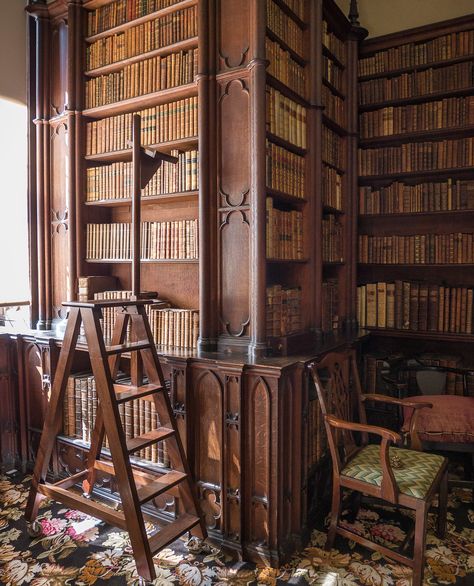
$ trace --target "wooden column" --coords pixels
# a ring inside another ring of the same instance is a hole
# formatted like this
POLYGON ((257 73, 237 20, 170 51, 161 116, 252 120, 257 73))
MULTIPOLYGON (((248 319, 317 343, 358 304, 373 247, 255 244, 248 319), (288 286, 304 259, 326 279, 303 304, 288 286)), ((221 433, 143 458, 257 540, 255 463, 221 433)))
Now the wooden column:
POLYGON ((254 12, 251 27, 253 54, 248 67, 250 71, 250 125, 251 141, 250 146, 251 174, 250 183, 251 195, 250 199, 251 207, 250 276, 250 307, 251 341, 249 349, 250 354, 254 356, 262 355, 266 348, 266 196, 266 71, 265 48, 266 8, 264 2, 256 2, 252 8, 254 12))
POLYGON ((36 103, 34 107, 34 123, 36 127, 36 238, 38 269, 38 320, 35 327, 43 331, 51 328, 51 285, 50 262, 49 221, 50 208, 49 201, 49 128, 48 124, 49 116, 49 49, 50 27, 46 5, 38 4, 29 6, 29 12, 34 17, 36 26, 35 34, 36 48, 35 61, 36 103))
POLYGON ((216 171, 216 133, 215 122, 216 118, 215 47, 215 17, 216 13, 215 0, 201 0, 198 5, 199 15, 199 71, 197 76, 199 109, 198 114, 199 158, 199 286, 200 312, 200 328, 198 346, 200 350, 208 351, 216 349, 217 339, 216 316, 215 310, 217 301, 216 262, 215 251, 216 236, 215 231, 217 222, 216 207, 217 192, 216 171))

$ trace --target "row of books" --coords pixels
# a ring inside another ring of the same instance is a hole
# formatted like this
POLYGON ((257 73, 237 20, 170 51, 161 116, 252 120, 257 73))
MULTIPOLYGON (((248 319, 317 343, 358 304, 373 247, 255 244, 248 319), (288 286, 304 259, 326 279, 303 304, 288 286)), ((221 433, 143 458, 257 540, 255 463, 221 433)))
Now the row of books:
POLYGON ((89 37, 107 30, 173 5, 178 4, 182 0, 117 0, 91 11, 87 15, 87 33, 89 37))
POLYGON ((322 131, 322 157, 323 161, 340 169, 344 167, 345 162, 344 149, 344 142, 341 137, 323 124, 322 131))
POLYGON ((344 100, 338 96, 337 96, 326 86, 322 84, 322 104, 324 107, 324 114, 341 126, 344 127, 345 123, 346 113, 346 108, 344 104, 344 100))
POLYGON ((304 198, 305 190, 305 159, 279 146, 267 141, 266 156, 266 175, 267 187, 300 198, 304 198))
POLYGON ((284 3, 298 16, 300 20, 304 21, 304 16, 305 0, 283 0, 284 3))
POLYGON ((343 195, 342 191, 343 180, 343 176, 334 169, 328 166, 323 163, 322 166, 321 185, 322 193, 322 201, 323 205, 329 206, 342 211, 343 207, 343 195))
POLYGON ((294 211, 282 211, 273 207, 273 198, 267 196, 266 203, 266 255, 268 259, 302 259, 304 254, 303 243, 303 216, 302 212, 294 211))
POLYGON ((420 104, 407 105, 396 107, 389 107, 362 113, 359 118, 359 124, 360 134, 363 139, 378 136, 387 136, 395 134, 409 133, 419 131, 430 130, 474 124, 474 96, 469 97, 451 98, 420 104))
POLYGON ((340 325, 339 314, 339 283, 337 279, 328 279, 322 282, 322 316, 321 327, 322 331, 326 333, 338 329, 340 325))
POLYGON ((306 148, 307 144, 306 138, 307 134, 306 108, 283 95, 280 91, 267 86, 267 127, 269 132, 301 148, 306 148))
POLYGON ((337 37, 329 28, 327 21, 323 20, 322 25, 322 42, 324 46, 328 49, 337 57, 340 62, 345 63, 345 46, 344 42, 337 37))
POLYGON ((394 182, 385 187, 376 188, 362 185, 359 189, 359 211, 361 215, 368 214, 413 213, 435 211, 446 211, 468 209, 474 209, 474 180, 455 180, 449 179, 441 182, 430 182, 411 185, 400 182, 394 182))
POLYGON ((302 97, 306 97, 306 80, 304 68, 295 61, 291 56, 289 52, 284 50, 278 43, 274 42, 267 37, 266 40, 266 56, 269 62, 267 72, 302 97))
POLYGON ((296 22, 292 19, 272 0, 267 0, 266 6, 267 8, 267 13, 266 18, 268 28, 283 41, 295 52, 301 56, 303 55, 304 40, 303 31, 296 22))
POLYGON ((474 233, 452 233, 446 234, 397 235, 383 236, 359 235, 359 262, 364 263, 389 264, 470 264, 474 263, 474 233))
POLYGON ((323 55, 323 60, 322 67, 323 77, 333 86, 340 92, 344 93, 344 79, 343 70, 331 59, 323 55))
MULTIPOLYGON (((198 258, 198 239, 197 220, 180 220, 168 222, 142 222, 141 231, 141 260, 148 260, 172 259, 176 260, 183 259, 189 260, 198 258)), ((131 260, 131 225, 127 223, 114 223, 112 224, 86 224, 86 259, 91 260, 131 260)))
POLYGON ((359 101, 361 105, 384 101, 409 98, 417 96, 428 96, 433 93, 460 89, 474 86, 474 65, 471 61, 440 68, 432 68, 388 78, 380 78, 359 82, 358 87, 359 101))
MULTIPOLYGON (((95 380, 92 373, 80 373, 69 376, 64 403, 63 433, 67 436, 79 439, 87 443, 91 441, 92 430, 94 429, 98 404, 98 400, 95 380)), ((154 403, 149 400, 142 399, 117 405, 126 440, 140 436, 159 427, 159 423, 154 403)), ((135 457, 141 458, 165 467, 169 467, 169 457, 165 442, 159 442, 134 453, 135 457)), ((121 384, 130 384, 130 379, 123 375, 116 380, 121 384)), ((105 437, 105 447, 110 449, 109 440, 105 437)))
POLYGON ((178 11, 144 23, 114 35, 102 38, 89 45, 86 50, 86 64, 88 71, 107 65, 138 55, 142 55, 146 53, 193 37, 197 35, 197 6, 195 5, 187 9, 178 11))
POLYGON ((405 143, 400 146, 386 147, 367 149, 359 149, 359 172, 361 176, 411 172, 438 169, 444 169, 468 167, 474 165, 474 137, 464 139, 429 142, 405 143))
MULTIPOLYGON (((158 170, 153 176, 145 188, 141 191, 142 197, 147 197, 166 194, 178 193, 198 189, 198 150, 182 152, 174 151, 170 153, 178 158, 178 164, 163 162, 158 170)), ((97 201, 121 199, 131 199, 133 190, 132 175, 132 162, 117 162, 106 166, 88 168, 86 180, 86 201, 90 202, 97 201)))
POLYGON ((159 56, 127 65, 119 72, 103 75, 86 81, 86 108, 93 108, 129 99, 154 92, 187 84, 192 83, 197 72, 198 64, 198 49, 191 49, 187 51, 182 51, 164 56, 159 56))
POLYGON ((343 226, 338 220, 336 216, 332 214, 329 214, 322 219, 322 240, 321 244, 322 248, 322 256, 323 262, 342 262, 344 257, 343 246, 344 241, 343 234, 343 226))
POLYGON ((150 324, 154 339, 158 345, 170 348, 189 349, 193 349, 197 348, 197 344, 199 332, 199 310, 170 308, 160 309, 156 309, 152 307, 149 315, 150 324))
POLYGON ((472 334, 474 289, 466 287, 453 287, 431 284, 398 280, 394 282, 379 282, 362 285, 357 287, 357 311, 359 326, 364 327, 391 328, 418 331, 427 331, 472 334))
POLYGON ((458 57, 467 56, 474 54, 474 30, 470 30, 444 35, 422 43, 410 43, 380 51, 371 56, 360 59, 358 68, 360 76, 370 75, 378 73, 387 73, 394 70, 428 64, 458 57))
POLYGON ((267 287, 266 294, 266 321, 267 337, 275 337, 287 335, 300 331, 302 327, 302 318, 301 314, 302 310, 301 301, 302 293, 300 287, 285 287, 278 284, 267 287))
MULTIPOLYGON (((136 112, 141 115, 141 145, 148 145, 194 137, 198 135, 198 97, 189 97, 136 112)), ((129 148, 132 137, 132 113, 127 113, 89 122, 86 127, 86 154, 91 155, 112 152, 129 148)))
MULTIPOLYGON (((113 337, 117 308, 115 307, 104 307, 101 309, 102 313, 101 324, 103 335, 105 340, 111 341, 113 337)), ((93 294, 94 301, 113 300, 125 300, 130 299, 132 295, 132 291, 128 290, 109 290, 105 291, 97 292, 93 294)), ((127 329, 126 339, 130 341, 130 320, 127 329)), ((148 315, 149 313, 150 305, 145 305, 148 315)))

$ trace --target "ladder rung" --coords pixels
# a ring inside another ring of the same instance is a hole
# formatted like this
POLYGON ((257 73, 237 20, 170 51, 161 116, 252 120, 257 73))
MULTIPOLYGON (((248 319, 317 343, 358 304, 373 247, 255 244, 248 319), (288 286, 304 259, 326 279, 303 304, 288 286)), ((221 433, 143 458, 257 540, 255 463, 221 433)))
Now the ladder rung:
POLYGON ((161 427, 161 428, 156 429, 139 436, 127 440, 127 449, 130 454, 134 452, 142 449, 160 441, 162 441, 174 435, 174 431, 173 429, 161 427))
POLYGON ((73 475, 54 483, 55 488, 56 487, 60 487, 64 489, 66 489, 72 486, 87 475, 88 471, 89 470, 85 469, 73 475))
POLYGON ((114 384, 114 389, 117 395, 117 402, 122 403, 138 399, 145 399, 152 400, 152 395, 165 389, 159 385, 147 384, 140 386, 125 385, 119 384, 114 384))
POLYGON ((185 533, 200 523, 199 517, 188 514, 182 514, 174 521, 160 530, 150 538, 149 542, 152 555, 153 555, 177 539, 185 533))
POLYGON ((142 340, 137 342, 131 342, 123 344, 110 346, 106 347, 106 353, 109 355, 118 354, 128 352, 136 351, 149 348, 152 346, 149 340, 142 340))
POLYGON ((87 514, 100 519, 119 528, 127 530, 127 527, 124 514, 120 511, 116 511, 111 508, 72 492, 58 486, 45 484, 40 484, 38 487, 38 492, 63 504, 71 508, 77 509, 87 514))
POLYGON ((188 476, 183 472, 174 470, 163 475, 151 483, 149 483, 137 489, 139 502, 143 504, 163 493, 168 491, 184 480, 188 476))

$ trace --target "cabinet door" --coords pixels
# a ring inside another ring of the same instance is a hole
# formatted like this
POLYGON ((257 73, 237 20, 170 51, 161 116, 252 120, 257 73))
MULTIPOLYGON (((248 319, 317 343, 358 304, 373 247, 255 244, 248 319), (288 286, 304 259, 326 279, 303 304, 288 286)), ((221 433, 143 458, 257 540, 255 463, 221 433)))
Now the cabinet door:
POLYGON ((12 343, 9 338, 0 338, 0 403, 1 407, 0 412, 0 465, 5 466, 12 466, 18 459, 18 411, 16 397, 17 384, 15 373, 15 366, 13 358, 12 343))

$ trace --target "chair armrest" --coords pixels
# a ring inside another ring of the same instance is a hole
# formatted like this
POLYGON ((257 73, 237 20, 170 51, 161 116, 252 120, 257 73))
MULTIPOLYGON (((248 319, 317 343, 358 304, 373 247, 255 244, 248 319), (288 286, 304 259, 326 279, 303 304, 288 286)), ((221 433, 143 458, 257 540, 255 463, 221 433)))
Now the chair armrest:
POLYGON ((389 404, 393 404, 398 405, 404 407, 409 407, 414 409, 429 408, 433 407, 432 403, 426 402, 413 402, 408 399, 399 399, 378 394, 362 394, 362 400, 366 402, 366 400, 383 402, 389 404))
POLYGON ((371 433, 376 434, 387 440, 395 443, 400 442, 402 438, 398 433, 382 427, 371 425, 345 421, 337 418, 331 415, 328 415, 324 417, 330 425, 336 428, 360 432, 371 433))
POLYGON ((329 425, 338 429, 343 429, 368 433, 373 433, 382 436, 380 448, 380 462, 382 471, 381 494, 382 498, 396 504, 398 503, 398 496, 399 492, 398 487, 393 471, 389 456, 389 442, 397 443, 401 441, 401 435, 388 429, 372 425, 349 422, 342 420, 330 415, 326 415, 325 420, 329 425))

